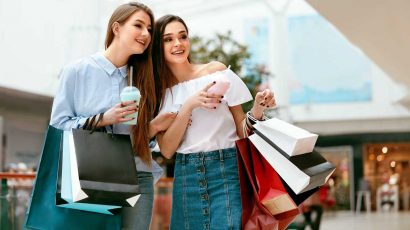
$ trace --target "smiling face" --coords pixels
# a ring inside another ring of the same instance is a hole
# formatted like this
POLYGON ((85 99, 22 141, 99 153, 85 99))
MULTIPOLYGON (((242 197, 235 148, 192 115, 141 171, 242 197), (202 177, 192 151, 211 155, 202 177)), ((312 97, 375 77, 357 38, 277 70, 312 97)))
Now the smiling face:
POLYGON ((173 21, 166 25, 162 38, 163 40, 163 49, 165 61, 168 63, 182 63, 188 61, 189 52, 190 48, 190 44, 187 30, 185 26, 181 22, 177 21, 173 21))
POLYGON ((149 45, 151 41, 151 32, 152 28, 150 16, 145 12, 141 10, 138 10, 129 17, 122 25, 116 22, 113 26, 114 33, 124 51, 130 52, 130 54, 142 54, 149 45))

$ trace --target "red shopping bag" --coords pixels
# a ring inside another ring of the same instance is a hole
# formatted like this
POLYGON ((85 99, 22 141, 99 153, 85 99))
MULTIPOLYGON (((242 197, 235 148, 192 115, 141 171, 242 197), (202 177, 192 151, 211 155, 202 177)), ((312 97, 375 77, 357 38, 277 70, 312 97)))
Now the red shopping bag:
POLYGON ((256 186, 258 194, 259 201, 267 208, 270 213, 279 219, 282 219, 299 214, 297 205, 289 195, 278 174, 272 167, 256 149, 257 148, 253 147, 256 151, 252 151, 250 155, 254 169, 256 186))
MULTIPOLYGON (((287 193, 283 185, 279 177, 270 180, 274 180, 273 186, 264 186, 266 185, 264 181, 270 181, 264 179, 267 175, 263 171, 254 166, 254 161, 258 161, 262 164, 259 159, 263 159, 248 138, 246 138, 236 141, 237 152, 241 194, 242 206, 242 228, 245 230, 279 230, 284 229, 292 222, 299 212, 297 208, 288 208, 282 209, 283 206, 273 208, 276 214, 272 214, 271 212, 262 202, 266 203, 272 207, 278 202, 282 205, 287 193), (277 202, 275 202, 275 198, 279 198, 277 202), (282 190, 277 190, 277 188, 284 189, 282 190)), ((270 177, 275 177, 276 172, 273 171, 270 177)), ((293 203, 288 200, 287 203, 293 203)))

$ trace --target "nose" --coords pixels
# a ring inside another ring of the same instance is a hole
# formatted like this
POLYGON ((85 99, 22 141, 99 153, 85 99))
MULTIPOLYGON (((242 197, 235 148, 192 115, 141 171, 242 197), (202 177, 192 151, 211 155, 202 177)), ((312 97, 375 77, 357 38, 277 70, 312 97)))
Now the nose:
POLYGON ((144 28, 142 31, 141 35, 146 36, 144 37, 149 37, 150 35, 148 28, 144 28))
POLYGON ((177 46, 181 44, 180 40, 177 38, 176 37, 174 44, 174 46, 177 46))

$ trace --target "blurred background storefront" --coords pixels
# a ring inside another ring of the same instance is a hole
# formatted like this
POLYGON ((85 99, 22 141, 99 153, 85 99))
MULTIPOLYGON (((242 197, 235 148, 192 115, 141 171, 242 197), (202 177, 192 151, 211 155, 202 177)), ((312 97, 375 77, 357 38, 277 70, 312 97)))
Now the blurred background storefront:
MULTIPOLYGON (((275 92, 279 108, 270 111, 270 116, 275 116, 318 134, 317 149, 330 161, 336 165, 337 169, 327 184, 317 195, 317 201, 329 214, 344 211, 352 212, 356 210, 358 197, 362 200, 360 211, 366 211, 366 194, 370 194, 370 212, 378 211, 385 213, 409 210, 410 164, 410 95, 409 64, 410 44, 408 40, 410 3, 403 1, 363 0, 359 2, 351 0, 320 1, 316 0, 229 0, 223 1, 209 0, 181 1, 152 0, 143 2, 152 8, 157 18, 167 13, 177 14, 186 20, 193 40, 193 53, 196 59, 203 61, 211 51, 218 50, 219 54, 238 54, 238 58, 211 57, 233 66, 251 90, 269 87, 275 92)), ((128 1, 96 0, 85 1, 50 0, 35 2, 0 0, 0 128, 0 172, 35 172, 39 158, 61 69, 66 64, 76 59, 103 49, 106 23, 113 9, 119 4, 128 1)), ((156 151, 153 156, 166 170, 166 176, 156 186, 155 214, 153 221, 153 229, 168 229, 172 188, 173 160, 166 160, 156 151)), ((17 207, 26 207, 28 201, 18 196, 17 192, 24 189, 10 179, 4 184, 0 199, 2 212, 0 224, 5 223, 5 219, 16 218, 13 223, 18 223, 17 207)))

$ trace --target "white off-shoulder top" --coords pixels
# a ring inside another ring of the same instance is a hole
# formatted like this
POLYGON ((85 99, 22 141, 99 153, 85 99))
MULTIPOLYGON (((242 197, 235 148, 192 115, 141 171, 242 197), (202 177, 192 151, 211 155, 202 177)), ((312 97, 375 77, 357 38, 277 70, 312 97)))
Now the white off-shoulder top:
POLYGON ((232 115, 229 109, 230 106, 240 105, 253 99, 251 94, 244 82, 231 70, 229 68, 209 74, 204 76, 180 83, 172 87, 167 89, 162 107, 159 113, 168 112, 177 112, 189 97, 201 90, 211 82, 223 79, 230 81, 230 86, 223 99, 221 104, 215 109, 211 110, 200 107, 193 110, 192 115, 192 125, 187 128, 185 135, 177 151, 180 153, 188 153, 205 152, 233 147, 235 146, 235 142, 238 138, 236 130, 236 126, 232 115))

